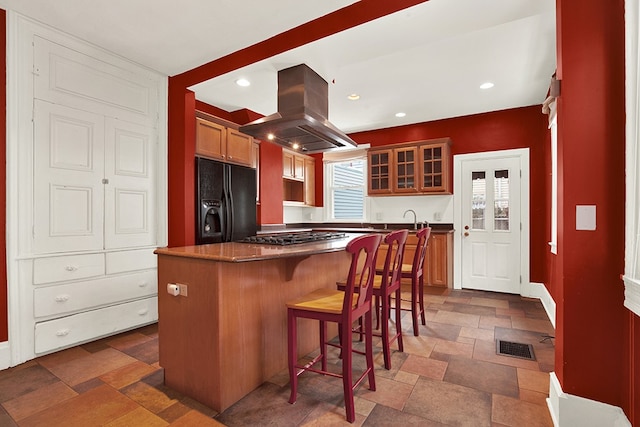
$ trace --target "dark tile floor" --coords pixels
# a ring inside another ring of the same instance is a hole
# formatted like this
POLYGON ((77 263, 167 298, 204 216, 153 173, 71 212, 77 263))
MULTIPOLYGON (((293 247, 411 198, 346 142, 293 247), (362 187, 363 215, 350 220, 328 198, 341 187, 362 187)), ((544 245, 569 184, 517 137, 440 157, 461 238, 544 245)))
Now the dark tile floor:
MULTIPOLYGON (((552 426, 545 399, 549 389, 549 373, 554 368, 554 347, 552 339, 542 340, 545 334, 553 335, 554 331, 540 302, 511 295, 474 291, 430 290, 426 294, 427 326, 421 326, 420 337, 413 337, 408 311, 403 316, 404 352, 393 351, 391 370, 384 370, 380 348, 375 349, 377 390, 371 393, 366 382, 356 390, 356 425, 373 426, 408 425, 431 426, 552 426), (496 338, 533 345, 536 360, 532 361, 496 354, 496 338)), ((158 343, 157 324, 146 327, 48 355, 0 372, 0 426, 205 426, 209 425, 246 426, 268 425, 279 426, 309 426, 346 425, 341 380, 306 372, 300 378, 298 400, 294 406, 289 404, 288 372, 283 371, 228 409, 220 414, 163 385, 163 372, 158 363, 158 343)), ((338 370, 340 362, 334 350, 330 360, 338 370)), ((364 361, 354 359, 354 369, 360 368, 364 361)))

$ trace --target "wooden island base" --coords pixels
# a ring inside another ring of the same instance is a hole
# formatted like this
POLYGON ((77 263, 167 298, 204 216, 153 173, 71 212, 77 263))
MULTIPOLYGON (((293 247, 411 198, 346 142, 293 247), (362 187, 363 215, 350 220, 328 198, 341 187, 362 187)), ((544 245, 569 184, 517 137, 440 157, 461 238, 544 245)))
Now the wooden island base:
MULTIPOLYGON (((347 276, 350 260, 345 250, 296 256, 279 257, 243 262, 224 262, 203 257, 201 248, 197 257, 171 254, 171 249, 158 249, 159 320, 159 350, 160 364, 164 369, 166 385, 220 412, 224 410, 276 374, 287 368, 287 314, 285 302, 316 289, 326 287, 335 289, 335 282, 347 276), (167 283, 175 283, 186 286, 186 295, 173 296, 167 293, 167 283)), ((318 323, 311 321, 300 321, 298 328, 299 356, 306 355, 318 347, 318 323)))

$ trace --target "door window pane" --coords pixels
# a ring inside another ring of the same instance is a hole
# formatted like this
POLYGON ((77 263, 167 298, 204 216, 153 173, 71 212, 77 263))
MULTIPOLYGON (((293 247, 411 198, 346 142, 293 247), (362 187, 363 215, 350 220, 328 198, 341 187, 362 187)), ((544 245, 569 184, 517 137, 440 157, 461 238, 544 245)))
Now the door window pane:
POLYGON ((494 230, 499 231, 507 231, 510 229, 509 220, 509 170, 497 170, 494 174, 494 230))
POLYGON ((472 172, 472 229, 479 230, 484 230, 485 228, 486 193, 486 175, 484 171, 480 171, 478 172, 472 172))

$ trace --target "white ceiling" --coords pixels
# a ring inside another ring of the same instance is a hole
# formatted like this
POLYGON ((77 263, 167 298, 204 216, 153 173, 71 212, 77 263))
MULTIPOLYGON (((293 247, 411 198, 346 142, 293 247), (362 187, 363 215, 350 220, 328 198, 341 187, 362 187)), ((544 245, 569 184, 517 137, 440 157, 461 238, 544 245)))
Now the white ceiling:
MULTIPOLYGON (((198 99, 228 111, 246 108, 265 115, 276 112, 277 70, 305 63, 329 82, 329 120, 347 133, 538 104, 544 100, 551 75, 555 69, 555 0, 431 0, 424 3, 254 64, 192 87, 198 99), (238 87, 234 82, 241 75, 253 83, 247 88, 238 87), (479 84, 490 80, 496 85, 490 90, 479 90, 479 84), (356 92, 362 98, 354 102, 345 97, 356 92), (407 113, 403 119, 393 115, 400 111, 407 113)), ((355 2, 357 0, 328 0, 313 2, 294 0, 184 0, 113 0, 106 2, 79 0, 0 0, 0 7, 13 10, 105 48, 166 75, 178 74, 258 42, 355 2)))

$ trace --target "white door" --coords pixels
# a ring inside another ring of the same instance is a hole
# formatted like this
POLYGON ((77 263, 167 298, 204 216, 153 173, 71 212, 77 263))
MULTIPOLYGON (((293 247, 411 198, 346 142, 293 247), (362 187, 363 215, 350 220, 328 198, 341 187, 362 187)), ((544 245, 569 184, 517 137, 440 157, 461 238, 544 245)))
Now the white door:
POLYGON ((467 288, 521 294, 521 182, 520 159, 516 157, 501 157, 503 158, 472 159, 461 162, 462 193, 461 198, 461 243, 462 287, 467 288))

